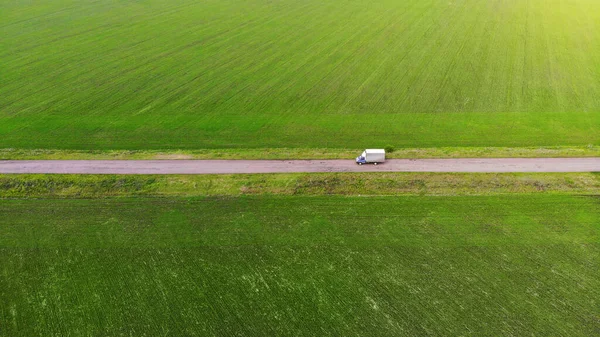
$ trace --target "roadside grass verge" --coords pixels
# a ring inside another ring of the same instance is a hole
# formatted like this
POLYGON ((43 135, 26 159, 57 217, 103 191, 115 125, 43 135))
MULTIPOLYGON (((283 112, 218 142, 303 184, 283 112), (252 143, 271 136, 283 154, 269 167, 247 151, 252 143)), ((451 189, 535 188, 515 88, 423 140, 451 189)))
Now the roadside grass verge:
MULTIPOLYGON (((336 159, 353 159, 364 149, 307 148, 282 148, 226 149, 170 150, 78 150, 44 149, 27 149, 5 148, 0 150, 0 160, 91 160, 112 159, 116 160, 197 159, 336 159)), ((393 159, 458 158, 541 158, 564 157, 600 157, 600 146, 591 144, 586 146, 529 147, 450 147, 428 148, 397 148, 386 154, 387 158, 393 159)))
POLYGON ((0 175, 0 198, 88 198, 144 196, 228 196, 273 194, 290 195, 486 195, 522 193, 600 194, 600 174, 593 173, 341 173, 295 173, 291 174, 191 175, 45 175, 41 174, 23 175, 0 175))

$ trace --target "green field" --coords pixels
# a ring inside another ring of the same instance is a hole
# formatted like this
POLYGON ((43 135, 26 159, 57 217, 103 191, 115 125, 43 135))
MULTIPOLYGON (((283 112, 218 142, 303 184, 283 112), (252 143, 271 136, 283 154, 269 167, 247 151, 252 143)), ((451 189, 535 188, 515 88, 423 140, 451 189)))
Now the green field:
POLYGON ((275 196, 196 198, 21 200, 0 200, 0 336, 153 335, 407 335, 543 335, 588 336, 600 334, 599 300, 600 296, 600 200, 596 197, 514 195, 510 196, 414 197, 301 197, 275 196))
MULTIPOLYGON (((134 176, 110 175, 0 175, 0 336, 288 336, 353 335, 372 336, 481 335, 494 336, 600 336, 600 173, 433 174, 429 173, 300 173, 296 174, 134 176)), ((230 159, 349 158, 365 147, 394 147, 389 158, 522 157, 598 157, 600 152, 600 0, 153 0, 127 1, 93 0, 9 0, 0 2, 0 159, 230 159)))
POLYGON ((0 148, 113 149, 288 148, 355 148, 390 145, 398 147, 477 146, 539 146, 600 144, 600 2, 593 0, 381 0, 369 1, 265 0, 149 1, 13 0, 0 3, 0 148))

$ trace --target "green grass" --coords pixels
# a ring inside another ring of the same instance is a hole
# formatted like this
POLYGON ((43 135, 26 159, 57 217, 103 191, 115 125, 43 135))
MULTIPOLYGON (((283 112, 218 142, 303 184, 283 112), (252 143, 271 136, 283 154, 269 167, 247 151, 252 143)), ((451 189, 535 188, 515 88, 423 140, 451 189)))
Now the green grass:
MULTIPOLYGON (((276 148, 236 149, 160 150, 67 150, 45 149, 22 149, 6 148, 0 150, 0 160, 60 160, 64 159, 77 160, 95 160, 108 159, 112 160, 181 159, 319 159, 352 159, 363 149, 309 148, 276 148)), ((402 148, 386 153, 386 158, 408 158, 412 159, 421 158, 542 158, 557 157, 600 157, 600 146, 587 145, 587 146, 534 147, 516 148, 488 147, 448 147, 426 148, 402 148)))
POLYGON ((502 195, 518 193, 545 194, 600 195, 600 173, 451 173, 447 174, 435 173, 320 173, 318 174, 253 174, 231 175, 37 175, 0 175, 0 198, 96 198, 146 196, 159 197, 269 195, 361 195, 365 196, 392 195, 502 195))
POLYGON ((0 200, 0 333, 7 336, 59 335, 64 336, 89 335, 400 335, 543 335, 588 336, 600 334, 598 299, 600 295, 600 199, 592 197, 515 195, 511 196, 415 197, 292 197, 278 196, 178 199, 32 200, 0 200))
POLYGON ((95 149, 308 148, 358 148, 390 145, 400 148, 453 146, 508 147, 547 146, 580 146, 600 144, 600 25, 600 2, 593 0, 488 0, 432 0, 320 1, 212 0, 197 2, 192 0, 119 2, 110 1, 42 0, 30 2, 19 0, 0 4, 0 74, 0 148, 55 149, 95 149))

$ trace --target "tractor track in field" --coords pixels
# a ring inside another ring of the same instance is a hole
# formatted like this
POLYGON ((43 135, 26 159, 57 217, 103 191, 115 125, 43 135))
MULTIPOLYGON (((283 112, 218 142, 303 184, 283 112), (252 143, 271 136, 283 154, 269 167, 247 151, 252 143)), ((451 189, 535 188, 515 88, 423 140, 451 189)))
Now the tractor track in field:
POLYGON ((600 158, 504 158, 482 159, 473 158, 471 159, 391 159, 379 165, 356 165, 352 159, 346 160, 10 160, 0 161, 0 173, 5 174, 163 174, 240 174, 263 173, 296 173, 319 172, 471 172, 495 172, 499 173, 506 172, 600 172, 600 158))

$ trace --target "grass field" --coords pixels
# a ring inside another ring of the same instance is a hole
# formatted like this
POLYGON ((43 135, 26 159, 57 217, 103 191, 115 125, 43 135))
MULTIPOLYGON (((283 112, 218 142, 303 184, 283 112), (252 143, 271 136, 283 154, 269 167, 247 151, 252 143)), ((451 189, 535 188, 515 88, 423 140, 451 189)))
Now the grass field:
MULTIPOLYGON (((323 173, 186 176, 59 175, 0 175, 0 336, 170 336, 242 335, 247 336, 391 335, 600 336, 600 173, 536 174, 323 173)), ((600 2, 596 0, 201 0, 92 1, 88 0, 13 0, 0 2, 0 159, 227 159, 348 158, 366 147, 396 147, 395 158, 600 156, 600 2)))
POLYGON ((225 1, 157 0, 131 2, 62 0, 15 1, 0 3, 0 148, 103 149, 294 148, 355 148, 390 145, 400 147, 479 146, 600 145, 600 2, 593 0, 451 0, 301 1, 229 0, 225 1))
POLYGON ((25 200, 0 200, 0 333, 5 336, 60 335, 288 335, 545 335, 588 336, 600 334, 598 303, 600 296, 600 200, 594 197, 513 195, 509 196, 416 197, 297 197, 275 196, 200 198, 25 200))

